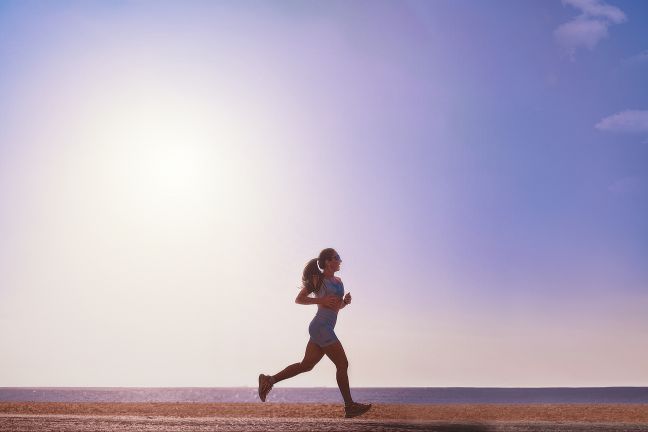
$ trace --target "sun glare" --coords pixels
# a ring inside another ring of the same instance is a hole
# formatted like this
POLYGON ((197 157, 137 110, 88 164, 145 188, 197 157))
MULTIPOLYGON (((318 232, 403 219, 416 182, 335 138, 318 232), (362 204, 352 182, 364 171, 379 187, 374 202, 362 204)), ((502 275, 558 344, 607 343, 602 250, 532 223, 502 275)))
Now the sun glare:
POLYGON ((149 220, 165 223, 176 221, 187 222, 214 212, 218 214, 236 191, 237 183, 236 166, 232 165, 227 141, 235 137, 218 135, 207 121, 211 113, 205 106, 175 97, 167 91, 150 91, 127 100, 114 100, 95 120, 92 134, 104 157, 99 163, 113 188, 114 197, 133 218, 143 217, 149 220))

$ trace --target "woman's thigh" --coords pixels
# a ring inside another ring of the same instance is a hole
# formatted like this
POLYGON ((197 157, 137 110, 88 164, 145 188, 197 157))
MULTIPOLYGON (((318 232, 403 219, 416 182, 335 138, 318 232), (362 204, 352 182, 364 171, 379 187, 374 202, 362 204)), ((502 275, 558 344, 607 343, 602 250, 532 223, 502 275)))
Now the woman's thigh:
POLYGON ((348 361, 343 346, 339 340, 334 343, 330 345, 321 348, 327 356, 328 356, 338 369, 344 369, 348 368, 348 361))
POLYGON ((305 350, 304 358, 301 363, 310 367, 314 367, 324 356, 324 352, 323 348, 319 346, 310 339, 305 350))

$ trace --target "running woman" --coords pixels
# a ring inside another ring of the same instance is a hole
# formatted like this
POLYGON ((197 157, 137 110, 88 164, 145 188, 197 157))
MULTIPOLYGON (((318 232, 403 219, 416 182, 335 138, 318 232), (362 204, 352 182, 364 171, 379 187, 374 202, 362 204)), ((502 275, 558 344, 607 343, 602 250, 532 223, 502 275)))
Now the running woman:
POLYGON ((303 272, 301 290, 294 301, 298 304, 306 305, 317 304, 318 309, 309 326, 310 339, 307 344, 304 357, 301 362, 292 364, 275 375, 271 376, 260 374, 258 391, 260 399, 264 402, 268 393, 276 383, 311 370, 322 358, 326 354, 336 366, 336 379, 345 404, 345 417, 349 418, 360 415, 368 411, 372 405, 354 402, 351 396, 347 372, 348 362, 345 352, 341 343, 334 332, 338 311, 351 303, 351 296, 349 292, 344 295, 344 286, 341 279, 333 275, 339 270, 342 260, 335 250, 330 247, 321 251, 319 257, 311 260, 306 264, 303 272), (315 297, 310 297, 310 293, 314 293, 315 297))

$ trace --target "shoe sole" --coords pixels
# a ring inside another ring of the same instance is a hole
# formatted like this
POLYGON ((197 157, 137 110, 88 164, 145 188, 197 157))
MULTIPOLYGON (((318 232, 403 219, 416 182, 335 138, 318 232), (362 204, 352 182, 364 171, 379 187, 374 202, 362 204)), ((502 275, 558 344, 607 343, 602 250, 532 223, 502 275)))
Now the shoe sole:
POLYGON ((265 403, 265 399, 266 398, 262 397, 262 386, 263 374, 260 374, 258 378, 259 385, 258 386, 258 391, 259 397, 263 403, 264 401, 265 403))
POLYGON ((356 413, 349 414, 345 414, 345 418, 350 418, 354 417, 359 416, 365 413, 371 409, 372 405, 371 404, 365 409, 363 409, 363 410, 356 413))

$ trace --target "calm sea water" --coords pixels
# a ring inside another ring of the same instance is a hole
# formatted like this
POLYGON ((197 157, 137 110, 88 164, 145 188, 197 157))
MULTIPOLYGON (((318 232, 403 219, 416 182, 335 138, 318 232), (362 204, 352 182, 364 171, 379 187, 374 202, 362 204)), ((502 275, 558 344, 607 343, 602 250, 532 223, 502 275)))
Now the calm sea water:
MULTIPOLYGON (((355 400, 362 402, 416 404, 470 403, 648 403, 648 387, 547 388, 467 388, 463 387, 441 388, 411 387, 409 388, 352 388, 352 395, 355 400)), ((0 387, 0 401, 78 402, 259 402, 256 388, 245 387, 231 388, 195 388, 161 388, 111 387, 106 388, 76 387, 16 388, 0 387)), ((342 403, 342 398, 337 387, 305 388, 275 387, 268 396, 267 401, 278 403, 342 403)))

